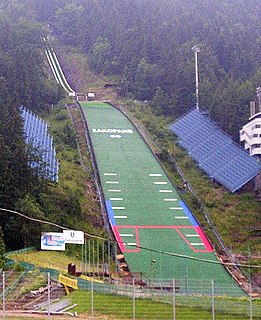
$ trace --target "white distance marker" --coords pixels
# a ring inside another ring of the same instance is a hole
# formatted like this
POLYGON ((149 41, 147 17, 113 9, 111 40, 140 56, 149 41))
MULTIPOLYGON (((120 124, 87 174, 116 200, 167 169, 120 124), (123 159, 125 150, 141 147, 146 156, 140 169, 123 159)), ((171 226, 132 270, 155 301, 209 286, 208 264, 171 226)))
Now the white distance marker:
POLYGON ((149 176, 154 177, 161 177, 163 175, 161 174, 149 174, 149 176))
POLYGON ((204 246, 204 243, 189 243, 193 246, 204 246))
POLYGON ((159 190, 160 193, 172 193, 174 191, 170 190, 159 190))
POLYGON ((186 234, 186 237, 199 237, 199 235, 197 234, 186 234))
POLYGON ((117 189, 108 189, 108 192, 121 192, 121 190, 117 189))
POLYGON ((124 199, 122 198, 110 198, 111 201, 122 201, 124 199))
POLYGON ((167 185, 167 182, 154 182, 155 185, 167 185))
POLYGON ((109 184, 119 184, 119 182, 117 181, 107 181, 104 183, 109 184))

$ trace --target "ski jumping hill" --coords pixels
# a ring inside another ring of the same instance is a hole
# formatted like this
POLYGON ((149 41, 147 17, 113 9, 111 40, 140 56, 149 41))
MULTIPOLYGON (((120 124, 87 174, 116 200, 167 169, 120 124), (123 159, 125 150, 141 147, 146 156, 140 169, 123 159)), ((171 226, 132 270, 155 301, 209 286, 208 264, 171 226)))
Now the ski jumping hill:
MULTIPOLYGON (((155 156, 132 122, 120 111, 107 103, 89 102, 80 102, 86 120, 89 138, 91 143, 102 189, 102 196, 107 212, 107 218, 114 236, 131 272, 141 273, 148 279, 152 279, 155 288, 158 280, 169 282, 174 278, 179 288, 185 288, 186 292, 199 293, 215 284, 215 290, 217 294, 243 295, 244 293, 216 256, 215 251, 199 224, 171 181, 155 156)), ((58 60, 48 42, 46 46, 46 54, 52 70, 56 79, 72 97, 76 95, 67 82, 60 66, 58 60)))
POLYGON ((237 294, 242 292, 231 276, 218 260, 214 250, 194 216, 181 197, 153 153, 137 130, 125 115, 111 105, 105 103, 85 102, 81 104, 87 123, 90 137, 93 147, 102 187, 109 221, 112 230, 131 272, 141 272, 151 279, 175 279, 185 282, 187 286, 201 286, 214 280, 216 288, 221 294, 228 293, 226 288, 233 288, 237 294))

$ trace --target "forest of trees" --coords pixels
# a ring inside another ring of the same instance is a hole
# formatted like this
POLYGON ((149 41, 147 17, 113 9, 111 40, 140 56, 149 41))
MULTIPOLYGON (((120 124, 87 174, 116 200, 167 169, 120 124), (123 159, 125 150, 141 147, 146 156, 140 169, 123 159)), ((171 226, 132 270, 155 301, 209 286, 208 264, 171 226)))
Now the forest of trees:
MULTIPOLYGON (((60 205, 52 203, 53 209, 46 203, 44 194, 51 193, 48 184, 38 180, 28 165, 29 156, 23 138, 21 119, 19 115, 18 106, 23 104, 37 113, 48 111, 50 104, 57 104, 62 95, 60 88, 46 76, 42 37, 48 35, 56 36, 61 44, 77 47, 87 54, 91 67, 95 72, 107 75, 113 75, 118 84, 118 94, 140 100, 148 100, 156 113, 175 118, 190 110, 195 104, 195 92, 194 55, 191 49, 195 44, 200 47, 199 61, 200 81, 200 105, 203 110, 209 111, 211 118, 219 123, 221 127, 238 140, 238 131, 247 120, 249 115, 249 101, 255 99, 256 87, 261 86, 261 8, 259 0, 153 0, 2 0, 0 4, 0 159, 0 207, 27 211, 39 217, 45 217, 48 209, 54 216, 60 205)), ((30 243, 30 236, 25 224, 9 215, 1 213, 0 221, 4 234, 8 233, 7 246, 13 248, 30 243)), ((73 195, 69 195, 64 191, 62 195, 68 204, 77 203, 73 195)))
POLYGON ((261 70, 260 66, 261 56, 261 9, 259 0, 196 0, 192 1, 164 0, 61 0, 26 0, 21 3, 13 0, 8 10, 48 25, 49 31, 64 44, 78 47, 88 54, 91 67, 97 72, 116 76, 119 87, 119 93, 141 100, 149 100, 157 112, 169 116, 177 117, 192 108, 195 104, 194 89, 195 85, 194 64, 194 55, 191 49, 194 45, 200 46, 199 63, 200 79, 199 83, 201 108, 210 112, 211 117, 238 142, 238 131, 247 120, 249 115, 249 100, 255 100, 256 87, 261 86, 261 70))
POLYGON ((238 142, 239 130, 249 117, 249 101, 254 100, 256 87, 261 86, 261 70, 260 66, 261 56, 261 8, 258 0, 196 0, 192 1, 164 0, 43 0, 8 1, 4 0, 2 6, 13 17, 13 21, 22 17, 27 20, 41 22, 63 44, 78 47, 88 54, 91 67, 95 72, 116 76, 119 87, 119 93, 141 100, 149 100, 158 112, 168 116, 178 117, 195 105, 194 89, 195 85, 194 64, 194 55, 191 49, 195 44, 200 47, 199 62, 200 79, 199 83, 201 108, 210 112, 211 117, 238 142))
MULTIPOLYGON (((0 133, 0 207, 12 210, 19 210, 34 217, 45 218, 45 205, 40 198, 51 193, 51 185, 46 181, 38 179, 35 172, 30 166, 31 155, 29 149, 25 145, 22 119, 19 112, 19 106, 24 105, 39 114, 48 111, 51 104, 57 104, 63 95, 61 88, 53 81, 48 79, 45 68, 45 57, 41 38, 45 31, 42 25, 24 18, 13 16, 12 12, 0 11, 0 18, 0 133)), ((38 225, 31 223, 12 214, 1 211, 0 220, 0 239, 3 232, 7 248, 18 248, 35 243, 35 233, 40 234, 41 230, 38 225)))

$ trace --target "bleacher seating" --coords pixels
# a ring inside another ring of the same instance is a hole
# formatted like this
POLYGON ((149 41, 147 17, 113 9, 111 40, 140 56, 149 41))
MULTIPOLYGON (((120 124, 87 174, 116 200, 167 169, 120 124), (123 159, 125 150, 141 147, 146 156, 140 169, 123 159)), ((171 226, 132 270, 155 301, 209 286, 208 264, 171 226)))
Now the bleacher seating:
POLYGON ((170 130, 176 134, 179 139, 179 143, 198 164, 200 168, 217 181, 233 192, 239 189, 254 177, 260 172, 260 163, 239 146, 233 142, 231 138, 224 132, 211 120, 203 113, 196 109, 194 109, 179 119, 170 126, 170 130))
POLYGON ((27 145, 31 145, 34 150, 35 159, 30 162, 31 167, 35 169, 38 175, 43 178, 56 182, 58 181, 58 161, 56 157, 56 153, 53 144, 53 139, 48 132, 48 127, 47 123, 42 120, 25 107, 20 108, 21 113, 24 123, 24 129, 25 141, 27 145))

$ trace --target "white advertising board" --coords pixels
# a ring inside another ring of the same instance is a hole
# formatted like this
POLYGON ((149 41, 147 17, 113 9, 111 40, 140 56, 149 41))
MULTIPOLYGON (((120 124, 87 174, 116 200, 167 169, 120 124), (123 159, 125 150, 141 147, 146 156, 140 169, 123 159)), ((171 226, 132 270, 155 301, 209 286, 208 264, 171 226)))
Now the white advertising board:
POLYGON ((41 250, 46 250, 61 251, 65 251, 65 242, 64 235, 63 233, 59 233, 49 232, 47 233, 42 233, 41 240, 41 250))
POLYGON ((68 230, 63 230, 63 234, 65 239, 65 243, 68 244, 84 244, 84 233, 82 231, 68 230))

